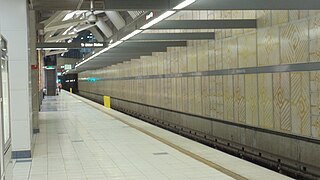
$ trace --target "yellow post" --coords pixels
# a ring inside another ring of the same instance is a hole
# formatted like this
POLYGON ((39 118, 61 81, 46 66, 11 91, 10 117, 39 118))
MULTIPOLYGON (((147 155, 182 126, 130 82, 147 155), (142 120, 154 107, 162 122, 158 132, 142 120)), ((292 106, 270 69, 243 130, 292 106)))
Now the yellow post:
POLYGON ((73 89, 71 88, 70 88, 70 92, 71 94, 73 89))
POLYGON ((111 108, 110 96, 104 96, 104 106, 107 108, 111 108))

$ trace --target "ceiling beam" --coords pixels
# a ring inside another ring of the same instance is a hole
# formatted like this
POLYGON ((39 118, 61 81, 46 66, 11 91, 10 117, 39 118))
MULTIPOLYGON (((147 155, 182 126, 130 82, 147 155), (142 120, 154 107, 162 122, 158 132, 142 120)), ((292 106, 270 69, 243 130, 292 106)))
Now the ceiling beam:
POLYGON ((155 25, 148 29, 233 29, 252 28, 256 28, 257 26, 257 21, 254 19, 243 19, 233 20, 229 19, 231 20, 166 20, 159 23, 155 25))
POLYGON ((55 31, 55 30, 67 28, 81 24, 83 24, 87 21, 86 20, 76 19, 70 19, 70 20, 55 22, 54 22, 48 26, 44 28, 45 32, 55 31))
POLYGON ((125 52, 111 53, 107 52, 105 53, 100 55, 99 57, 123 57, 138 56, 148 56, 150 55, 151 57, 152 53, 153 52, 125 52))
POLYGON ((136 1, 130 0, 105 0, 105 6, 106 10, 119 11, 123 11, 123 10, 127 11, 144 10, 166 10, 171 9, 183 1, 184 0, 134 0, 136 1))
POLYGON ((61 35, 60 37, 60 35, 52 37, 50 37, 45 41, 48 42, 55 42, 64 40, 68 39, 75 38, 79 35, 77 34, 73 34, 69 35, 61 35))
POLYGON ((193 33, 142 33, 133 37, 129 40, 128 39, 129 42, 140 41, 177 41, 196 40, 200 40, 213 39, 215 38, 215 34, 213 32, 209 33, 203 32, 197 32, 193 33))
POLYGON ((187 42, 185 41, 174 41, 172 42, 129 42, 123 43, 118 46, 120 49, 120 47, 125 48, 147 48, 145 47, 153 48, 170 47, 186 46, 187 44, 187 42))
MULTIPOLYGON (((37 43, 36 46, 37 49, 54 48, 57 49, 66 49, 64 48, 71 49, 77 49, 86 48, 82 46, 80 42, 75 42, 67 43, 63 42, 65 43, 37 43)), ((86 47, 89 48, 94 48, 98 49, 102 48, 107 47, 107 43, 101 42, 98 43, 103 45, 101 46, 103 47, 99 46, 97 47, 90 46, 92 47, 86 47)), ((94 43, 89 43, 92 44, 94 43)))
POLYGON ((117 29, 118 30, 119 30, 125 26, 126 24, 125 20, 122 17, 119 13, 120 12, 114 11, 105 11, 105 13, 109 18, 110 20, 117 29))
MULTIPOLYGON (((309 10, 311 9, 316 10, 320 8, 320 4, 318 0, 197 0, 196 2, 186 8, 188 10, 309 10)), ((175 0, 138 0, 134 1, 130 0, 105 0, 106 10, 159 10, 166 10, 171 9, 180 2, 183 1, 175 0)))
POLYGON ((186 8, 188 10, 316 10, 320 9, 320 5, 319 0, 197 0, 196 2, 186 8))

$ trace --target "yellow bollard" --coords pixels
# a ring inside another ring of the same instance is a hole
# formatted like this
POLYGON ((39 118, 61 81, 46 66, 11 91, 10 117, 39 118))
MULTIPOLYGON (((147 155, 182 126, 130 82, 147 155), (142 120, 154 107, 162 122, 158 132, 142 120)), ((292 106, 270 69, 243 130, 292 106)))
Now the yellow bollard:
POLYGON ((107 108, 111 108, 110 96, 104 96, 104 106, 107 108))
POLYGON ((72 95, 72 90, 74 89, 70 88, 70 92, 72 95))

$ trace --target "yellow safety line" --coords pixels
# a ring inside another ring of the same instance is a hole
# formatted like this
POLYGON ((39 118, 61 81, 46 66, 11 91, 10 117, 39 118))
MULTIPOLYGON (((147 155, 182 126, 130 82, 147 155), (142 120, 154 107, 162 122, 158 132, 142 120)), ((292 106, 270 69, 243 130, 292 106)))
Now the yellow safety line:
MULTIPOLYGON (((205 164, 210 167, 215 169, 235 179, 240 180, 247 180, 249 179, 236 173, 206 159, 189 151, 166 140, 141 128, 126 121, 119 117, 109 113, 87 102, 83 101, 85 103, 104 113, 105 113, 114 118, 131 127, 155 139, 171 147, 188 156, 196 160, 205 164)), ((81 99, 75 96, 74 97, 76 98, 80 100, 82 100, 81 99)))

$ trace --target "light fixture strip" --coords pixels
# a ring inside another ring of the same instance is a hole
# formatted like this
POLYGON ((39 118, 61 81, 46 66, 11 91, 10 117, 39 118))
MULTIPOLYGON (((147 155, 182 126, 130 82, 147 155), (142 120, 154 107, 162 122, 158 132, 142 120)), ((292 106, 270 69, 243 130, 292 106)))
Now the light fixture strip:
POLYGON ((140 29, 145 30, 156 24, 172 15, 176 13, 176 11, 166 11, 166 12, 154 19, 149 22, 140 28, 140 29))
POLYGON ((190 5, 196 1, 197 0, 186 0, 184 1, 176 6, 177 7, 172 8, 175 10, 180 10, 190 5))
POLYGON ((133 37, 142 32, 142 30, 136 30, 134 31, 121 39, 121 41, 125 41, 133 37))
POLYGON ((91 56, 85 60, 76 65, 76 68, 91 60, 96 57, 112 48, 113 48, 117 46, 122 43, 122 42, 127 40, 142 32, 142 31, 147 29, 165 19, 176 13, 178 11, 173 11, 175 10, 179 10, 184 8, 190 5, 196 1, 197 0, 186 0, 184 1, 173 8, 174 10, 171 10, 167 11, 156 18, 152 20, 146 24, 142 26, 139 30, 136 30, 124 37, 119 41, 116 42, 112 44, 106 48, 91 56))

